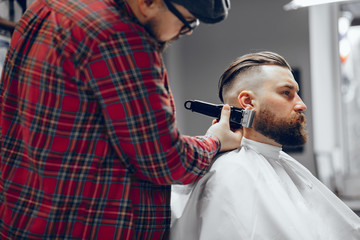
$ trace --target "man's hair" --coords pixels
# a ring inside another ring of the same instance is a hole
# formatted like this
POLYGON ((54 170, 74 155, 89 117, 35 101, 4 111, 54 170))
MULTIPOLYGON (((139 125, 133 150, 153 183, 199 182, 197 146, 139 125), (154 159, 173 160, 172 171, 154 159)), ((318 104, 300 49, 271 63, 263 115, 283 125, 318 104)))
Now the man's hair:
POLYGON ((218 92, 220 100, 224 103, 223 95, 226 90, 230 87, 236 78, 239 74, 253 68, 258 67, 264 65, 275 65, 287 68, 291 71, 291 67, 284 58, 276 53, 267 51, 264 51, 256 53, 250 53, 242 56, 238 58, 234 61, 232 63, 226 70, 222 75, 219 80, 218 87, 218 92))

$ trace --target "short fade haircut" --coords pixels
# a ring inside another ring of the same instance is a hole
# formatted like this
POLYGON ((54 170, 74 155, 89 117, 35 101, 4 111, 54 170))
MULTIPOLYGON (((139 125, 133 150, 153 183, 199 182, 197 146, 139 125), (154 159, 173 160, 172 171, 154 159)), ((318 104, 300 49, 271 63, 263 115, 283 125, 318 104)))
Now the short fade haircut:
POLYGON ((234 61, 231 64, 222 75, 219 80, 218 87, 218 92, 221 102, 224 102, 223 95, 226 90, 230 87, 236 78, 239 74, 253 68, 265 65, 275 65, 279 66, 284 67, 292 71, 291 67, 283 57, 276 53, 268 51, 263 51, 256 53, 250 53, 242 56, 238 58, 234 61))

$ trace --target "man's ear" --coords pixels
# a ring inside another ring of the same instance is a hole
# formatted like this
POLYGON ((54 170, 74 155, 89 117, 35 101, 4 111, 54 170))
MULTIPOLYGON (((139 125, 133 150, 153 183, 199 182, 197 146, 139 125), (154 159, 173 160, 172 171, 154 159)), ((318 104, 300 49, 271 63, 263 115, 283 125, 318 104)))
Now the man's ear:
POLYGON ((254 94, 253 92, 248 90, 244 90, 243 92, 242 90, 238 96, 238 101, 241 108, 248 109, 253 109, 254 107, 254 102, 255 102, 254 98, 254 94))
POLYGON ((157 0, 137 0, 139 12, 141 13, 143 17, 148 18, 153 17, 151 16, 156 13, 153 11, 157 9, 154 7, 158 7, 155 5, 159 3, 159 1, 157 0))

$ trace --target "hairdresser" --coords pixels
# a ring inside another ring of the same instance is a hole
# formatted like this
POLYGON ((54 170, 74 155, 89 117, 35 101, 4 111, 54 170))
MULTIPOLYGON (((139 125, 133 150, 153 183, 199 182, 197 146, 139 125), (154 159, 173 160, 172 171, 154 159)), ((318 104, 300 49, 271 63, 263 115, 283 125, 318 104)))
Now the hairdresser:
POLYGON ((2 239, 167 239, 170 223, 170 184, 188 184, 203 176, 211 164, 215 153, 240 146, 241 132, 232 132, 229 127, 229 106, 224 107, 220 121, 212 125, 205 136, 195 137, 181 135, 176 127, 174 103, 162 57, 166 44, 182 36, 191 34, 201 21, 205 23, 216 23, 226 18, 231 4, 226 0, 36 0, 19 21, 12 37, 1 80, 0 115, 1 136, 0 191, 0 235, 2 239))

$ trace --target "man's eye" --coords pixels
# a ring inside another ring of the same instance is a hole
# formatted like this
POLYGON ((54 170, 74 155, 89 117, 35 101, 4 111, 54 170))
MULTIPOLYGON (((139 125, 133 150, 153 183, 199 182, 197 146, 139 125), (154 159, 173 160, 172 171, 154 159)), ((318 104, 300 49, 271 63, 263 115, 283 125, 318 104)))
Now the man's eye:
POLYGON ((290 91, 283 91, 283 94, 289 96, 290 95, 290 91))

